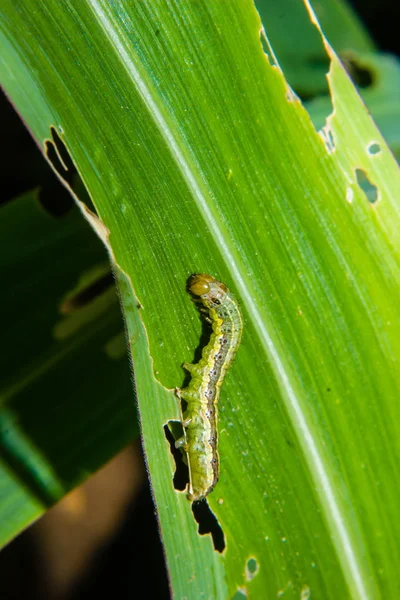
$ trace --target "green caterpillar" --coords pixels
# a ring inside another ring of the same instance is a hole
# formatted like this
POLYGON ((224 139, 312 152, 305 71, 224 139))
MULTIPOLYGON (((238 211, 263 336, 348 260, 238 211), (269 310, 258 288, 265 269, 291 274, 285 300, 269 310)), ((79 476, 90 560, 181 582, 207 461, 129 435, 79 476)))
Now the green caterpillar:
POLYGON ((238 303, 225 285, 207 274, 197 274, 190 277, 188 284, 188 290, 199 307, 200 311, 212 325, 212 333, 208 344, 204 347, 201 360, 195 364, 184 363, 184 368, 191 373, 191 381, 185 389, 176 389, 177 397, 186 401, 186 407, 181 417, 185 436, 175 442, 176 447, 182 447, 186 453, 190 479, 188 495, 190 501, 199 501, 209 494, 215 486, 219 477, 218 432, 218 411, 217 407, 221 386, 227 370, 234 358, 241 340, 243 328, 243 322, 238 303))

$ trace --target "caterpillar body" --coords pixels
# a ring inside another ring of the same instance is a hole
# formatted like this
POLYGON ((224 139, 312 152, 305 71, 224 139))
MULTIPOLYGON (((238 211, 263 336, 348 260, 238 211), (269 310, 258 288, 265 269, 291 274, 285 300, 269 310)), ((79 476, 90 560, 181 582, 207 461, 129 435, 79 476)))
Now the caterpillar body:
POLYGON ((179 399, 184 400, 185 409, 183 413, 181 400, 181 414, 184 436, 176 442, 176 447, 182 447, 186 454, 189 471, 189 485, 188 496, 190 501, 199 501, 210 493, 217 483, 219 476, 218 435, 218 402, 221 386, 227 371, 234 358, 241 340, 243 328, 242 315, 238 304, 234 297, 224 284, 207 274, 195 274, 188 279, 188 290, 206 320, 211 323, 212 331, 208 344, 204 347, 200 361, 195 364, 184 363, 183 367, 190 372, 191 378, 188 386, 182 389, 177 388, 176 393, 179 399))

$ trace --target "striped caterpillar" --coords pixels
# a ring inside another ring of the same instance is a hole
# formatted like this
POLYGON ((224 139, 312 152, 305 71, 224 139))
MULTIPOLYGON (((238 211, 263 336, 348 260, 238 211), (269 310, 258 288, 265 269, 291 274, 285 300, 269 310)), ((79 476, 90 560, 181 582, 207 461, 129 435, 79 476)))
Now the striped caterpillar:
POLYGON ((188 495, 190 501, 199 501, 209 494, 215 486, 219 477, 218 430, 218 411, 217 407, 221 386, 226 373, 234 358, 241 340, 243 328, 242 316, 237 302, 225 285, 207 274, 195 274, 188 279, 188 290, 204 318, 211 323, 212 331, 208 344, 204 347, 200 361, 195 364, 184 363, 183 367, 191 374, 191 380, 187 387, 175 391, 180 400, 182 425, 184 432, 184 436, 175 442, 176 447, 182 447, 186 454, 190 477, 188 495))

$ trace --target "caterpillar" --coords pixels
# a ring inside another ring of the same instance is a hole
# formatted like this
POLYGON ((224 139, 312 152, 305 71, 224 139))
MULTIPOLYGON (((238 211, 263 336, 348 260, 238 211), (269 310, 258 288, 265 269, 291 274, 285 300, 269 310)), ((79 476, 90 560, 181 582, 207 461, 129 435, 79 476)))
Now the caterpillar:
POLYGON ((243 329, 243 321, 238 303, 225 285, 208 274, 195 274, 188 279, 187 288, 204 318, 211 323, 212 331, 209 342, 203 349, 200 361, 194 364, 183 363, 183 367, 190 373, 191 379, 187 387, 182 389, 176 388, 176 394, 180 401, 181 418, 184 436, 175 442, 176 447, 181 447, 185 451, 189 472, 189 481, 188 498, 192 501, 198 501, 206 497, 214 488, 219 477, 218 430, 218 411, 217 407, 221 386, 227 371, 234 358, 241 340, 243 329), (183 411, 182 403, 186 407, 183 411))

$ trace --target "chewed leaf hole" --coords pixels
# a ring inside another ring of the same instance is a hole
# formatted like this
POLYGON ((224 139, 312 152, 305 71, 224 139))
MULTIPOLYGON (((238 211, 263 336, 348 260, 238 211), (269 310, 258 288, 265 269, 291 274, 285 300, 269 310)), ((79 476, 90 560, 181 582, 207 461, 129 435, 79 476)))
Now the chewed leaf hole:
POLYGON ((183 434, 182 426, 180 422, 176 421, 169 421, 164 427, 165 436, 170 445, 171 452, 175 461, 175 473, 173 477, 173 484, 175 489, 179 491, 184 491, 188 484, 189 480, 189 475, 188 466, 185 464, 183 452, 175 446, 175 441, 180 438, 183 434))
POLYGON ((254 558, 252 557, 248 559, 246 567, 246 578, 248 581, 252 579, 257 575, 259 568, 258 561, 254 558))
POLYGON ((265 32, 264 29, 261 29, 260 34, 260 40, 263 51, 271 65, 273 65, 277 66, 275 57, 265 32))
MULTIPOLYGON (((185 462, 185 455, 184 451, 176 447, 175 442, 181 438, 183 434, 182 424, 178 421, 169 421, 164 427, 165 436, 170 445, 170 449, 175 461, 175 473, 173 479, 174 488, 179 491, 184 491, 189 483, 189 473, 187 464, 185 462)), ((195 519, 199 526, 198 531, 199 535, 204 535, 211 534, 215 550, 221 553, 225 550, 225 537, 216 517, 211 510, 206 499, 192 503, 192 511, 195 519)))
POLYGON ((335 148, 335 141, 333 133, 330 127, 326 125, 326 126, 322 127, 319 133, 324 141, 327 151, 330 153, 334 152, 335 148))
MULTIPOLYGON (((68 149, 56 128, 52 126, 50 129, 51 137, 44 140, 44 148, 45 154, 52 167, 55 172, 65 185, 67 190, 71 192, 93 212, 96 212, 87 190, 79 174, 69 153, 68 149)), ((40 194, 39 199, 41 203, 47 211, 55 216, 61 216, 70 208, 73 203, 73 199, 69 195, 69 202, 67 208, 60 201, 59 193, 57 196, 46 190, 40 194)), ((59 131, 63 133, 62 127, 59 127, 59 131)))
POLYGON ((358 62, 355 57, 348 54, 343 54, 342 57, 343 63, 347 71, 353 82, 357 87, 362 88, 368 88, 374 84, 375 76, 374 72, 370 69, 363 65, 358 62))
POLYGON ((231 599, 232 600, 247 600, 248 596, 247 597, 247 592, 245 588, 241 588, 237 590, 237 591, 231 599))
POLYGON ((215 550, 222 553, 226 547, 224 534, 220 525, 216 517, 210 508, 206 499, 192 503, 192 511, 196 521, 199 525, 198 532, 201 535, 211 534, 215 550))
POLYGON ((77 171, 70 157, 67 149, 64 143, 55 128, 51 126, 50 130, 51 134, 51 139, 46 139, 44 143, 45 147, 45 153, 47 157, 54 169, 60 177, 70 187, 72 187, 73 179, 77 171))
POLYGON ((365 171, 361 169, 356 169, 355 171, 357 182, 360 187, 366 195, 368 201, 372 204, 378 201, 378 189, 369 179, 365 171))
POLYGON ((367 152, 371 155, 376 155, 380 153, 381 152, 381 148, 379 144, 375 142, 373 142, 369 144, 367 148, 367 152))

